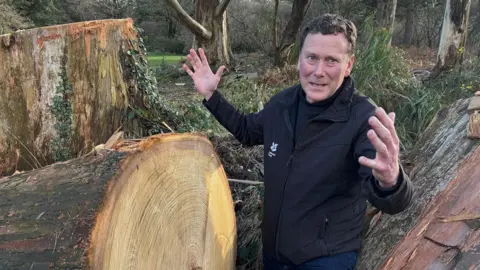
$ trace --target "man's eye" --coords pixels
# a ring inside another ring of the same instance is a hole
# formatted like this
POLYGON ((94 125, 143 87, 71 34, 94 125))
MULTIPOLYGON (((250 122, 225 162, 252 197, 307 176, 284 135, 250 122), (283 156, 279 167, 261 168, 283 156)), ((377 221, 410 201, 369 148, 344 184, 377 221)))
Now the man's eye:
POLYGON ((307 56, 308 61, 309 60, 313 60, 311 61, 316 60, 316 57, 311 55, 309 56, 307 56))

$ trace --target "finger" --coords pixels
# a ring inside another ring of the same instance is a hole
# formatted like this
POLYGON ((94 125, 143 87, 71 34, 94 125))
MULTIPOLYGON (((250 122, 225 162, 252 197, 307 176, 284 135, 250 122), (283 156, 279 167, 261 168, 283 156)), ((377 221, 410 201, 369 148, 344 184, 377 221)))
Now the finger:
POLYGON ((221 66, 218 70, 217 69, 216 76, 220 79, 225 69, 225 66, 221 66))
POLYGON ((198 67, 193 58, 191 54, 189 54, 188 56, 187 54, 187 59, 188 61, 191 65, 195 71, 198 70, 198 67))
POLYGON ((393 124, 393 126, 391 132, 390 130, 393 141, 394 144, 397 145, 399 144, 399 139, 398 135, 396 131, 395 124, 396 114, 393 112, 392 112, 388 114, 389 118, 392 120, 393 124))
POLYGON ((191 49, 190 51, 190 55, 192 56, 193 61, 194 61, 197 68, 200 68, 202 65, 201 61, 198 55, 195 50, 191 49))
POLYGON ((385 126, 390 132, 394 131, 394 126, 393 121, 383 108, 377 108, 376 111, 376 115, 378 119, 384 127, 385 126))
POLYGON ((200 57, 202 64, 202 65, 207 66, 209 66, 209 64, 204 51, 201 47, 199 50, 200 57))
POLYGON ((389 130, 375 117, 374 116, 369 119, 369 123, 375 132, 376 134, 381 140, 390 150, 394 150, 394 146, 391 134, 389 130))
POLYGON ((386 145, 380 139, 377 135, 374 130, 369 130, 367 133, 367 135, 370 141, 376 150, 378 154, 379 154, 385 157, 388 157, 388 150, 386 145))
POLYGON ((382 163, 377 161, 377 159, 370 159, 364 156, 360 156, 362 157, 359 157, 358 162, 362 165, 371 168, 371 169, 381 173, 385 171, 385 166, 382 165, 382 163))
POLYGON ((378 166, 376 160, 367 158, 368 157, 361 156, 358 160, 361 165, 368 167, 376 171, 378 166))
POLYGON ((393 123, 394 125, 395 123, 395 116, 396 116, 394 112, 392 112, 388 114, 388 116, 391 120, 393 123))
POLYGON ((478 91, 474 94, 477 96, 480 96, 480 91, 478 91))
POLYGON ((187 73, 190 77, 193 77, 194 74, 186 64, 183 64, 183 68, 187 73))

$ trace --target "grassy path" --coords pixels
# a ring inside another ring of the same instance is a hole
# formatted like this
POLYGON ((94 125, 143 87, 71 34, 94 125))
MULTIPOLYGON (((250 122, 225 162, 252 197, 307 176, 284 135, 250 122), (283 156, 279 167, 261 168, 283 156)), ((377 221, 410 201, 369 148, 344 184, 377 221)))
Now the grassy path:
POLYGON ((173 55, 153 54, 149 54, 147 57, 150 66, 153 67, 160 66, 163 64, 178 64, 182 58, 186 57, 182 55, 173 55))

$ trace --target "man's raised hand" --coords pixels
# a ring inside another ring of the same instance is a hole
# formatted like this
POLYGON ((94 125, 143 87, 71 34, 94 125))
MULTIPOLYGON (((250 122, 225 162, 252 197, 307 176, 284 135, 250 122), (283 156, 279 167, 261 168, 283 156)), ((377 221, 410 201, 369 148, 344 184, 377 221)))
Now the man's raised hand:
POLYGON ((187 55, 187 59, 193 67, 193 72, 185 63, 183 66, 184 69, 194 81, 194 85, 198 92, 208 100, 212 95, 217 88, 224 70, 226 66, 222 66, 217 70, 216 74, 213 73, 206 58, 204 50, 201 48, 198 49, 200 57, 197 54, 194 49, 190 49, 190 54, 187 55))
POLYGON ((387 115, 383 108, 376 108, 376 116, 370 117, 369 122, 372 129, 367 132, 367 135, 370 141, 376 150, 376 154, 375 159, 370 159, 363 156, 359 158, 359 163, 372 169, 373 176, 379 181, 380 186, 385 187, 393 187, 397 182, 399 174, 399 140, 394 126, 395 116, 394 112, 387 115))

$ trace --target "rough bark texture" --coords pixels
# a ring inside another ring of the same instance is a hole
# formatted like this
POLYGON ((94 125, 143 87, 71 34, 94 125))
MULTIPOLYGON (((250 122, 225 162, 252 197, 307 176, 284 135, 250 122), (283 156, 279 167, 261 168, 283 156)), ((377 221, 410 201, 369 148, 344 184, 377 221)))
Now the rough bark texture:
POLYGON ((227 17, 227 13, 224 11, 219 14, 216 14, 217 8, 221 3, 223 1, 215 0, 204 0, 202 1, 196 1, 195 19, 197 21, 208 29, 211 29, 212 35, 210 39, 205 39, 200 36, 195 36, 195 47, 199 48, 201 47, 205 49, 207 54, 207 58, 211 64, 215 65, 222 64, 226 65, 230 64, 230 57, 228 51, 229 46, 228 43, 227 17))
POLYGON ((403 44, 407 45, 411 45, 412 43, 414 29, 414 25, 415 5, 415 0, 408 0, 407 7, 406 19, 405 24, 405 29, 403 39, 403 44))
POLYGON ((174 135, 152 136, 139 142, 119 142, 111 149, 104 149, 89 155, 28 172, 0 179, 0 269, 6 269, 65 269, 234 269, 236 254, 236 228, 232 198, 225 173, 212 145, 206 138, 190 134, 174 135))
POLYGON ((292 9, 289 20, 285 29, 284 30, 280 43, 275 49, 275 65, 280 66, 284 65, 286 60, 291 52, 291 49, 295 42, 299 29, 310 6, 313 0, 299 0, 293 2, 292 9))
POLYGON ((185 26, 195 35, 194 48, 204 47, 209 63, 213 65, 230 65, 230 60, 228 39, 227 16, 226 9, 231 0, 208 0, 196 1, 195 18, 190 17, 184 10, 177 0, 164 0, 176 13, 179 20, 185 26))
MULTIPOLYGON (((377 26, 380 27, 386 28, 388 32, 391 36, 393 34, 395 18, 397 2, 397 0, 377 0, 377 9, 376 18, 377 26)), ((389 43, 390 41, 391 43, 391 37, 390 39, 389 43)))
POLYGON ((456 174, 449 184, 435 198, 425 209, 419 221, 400 242, 391 253, 389 258, 379 269, 478 269, 480 265, 480 158, 480 147, 477 147, 459 166, 456 174))
POLYGON ((125 131, 132 131, 139 135, 143 134, 136 117, 128 116, 131 108, 144 109, 154 92, 148 76, 143 54, 145 51, 131 19, 84 22, 25 30, 6 35, 0 36, 0 115, 0 173, 11 173, 14 169, 27 170, 75 157, 80 153, 90 151, 92 147, 104 141, 122 125, 125 131))
MULTIPOLYGON (((402 213, 395 215, 380 214, 377 218, 378 222, 372 226, 364 241, 364 245, 358 263, 358 269, 377 269, 399 251, 392 251, 395 245, 404 238, 418 237, 412 233, 412 228, 430 218, 429 211, 434 211, 441 208, 444 203, 455 204, 454 208, 444 209, 445 212, 434 213, 435 217, 439 215, 460 214, 464 212, 455 212, 458 207, 468 209, 476 205, 463 200, 454 201, 455 196, 451 195, 451 189, 466 190, 472 185, 478 185, 479 174, 477 166, 476 171, 465 172, 466 169, 472 169, 478 161, 479 142, 466 138, 466 130, 468 121, 467 108, 470 100, 460 100, 450 106, 440 111, 417 144, 416 151, 411 153, 409 160, 412 167, 410 175, 415 186, 415 193, 412 205, 402 213)), ((470 197, 474 195, 478 197, 478 189, 474 189, 472 194, 466 195, 470 197)), ((432 233, 441 233, 431 226, 432 233)), ((429 241, 427 246, 421 248, 428 248, 431 243, 429 241)), ((405 164, 408 168, 409 164, 405 164)))
POLYGON ((471 0, 447 0, 446 4, 440 41, 437 57, 437 62, 433 69, 432 76, 436 77, 443 71, 453 69, 457 64, 461 65, 463 57, 468 30, 468 24, 471 0))

